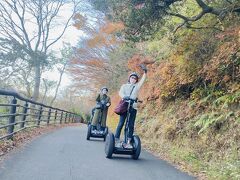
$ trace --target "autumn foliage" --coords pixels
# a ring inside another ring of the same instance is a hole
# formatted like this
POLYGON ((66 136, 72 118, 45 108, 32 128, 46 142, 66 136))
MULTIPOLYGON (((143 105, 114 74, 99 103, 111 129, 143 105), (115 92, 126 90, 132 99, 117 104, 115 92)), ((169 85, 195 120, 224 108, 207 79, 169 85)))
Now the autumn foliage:
MULTIPOLYGON (((152 16, 147 16, 149 7, 140 2, 134 6, 136 11, 122 2, 112 1, 123 5, 113 13, 113 20, 120 19, 124 20, 125 28, 121 34, 125 41, 119 41, 127 46, 132 47, 130 56, 120 56, 114 59, 109 55, 109 63, 95 64, 95 65, 113 72, 108 74, 110 78, 105 82, 118 83, 111 92, 112 104, 109 111, 108 124, 114 132, 119 118, 113 111, 120 99, 118 92, 121 84, 127 82, 127 75, 132 71, 136 71, 141 77, 142 73, 139 64, 145 64, 148 69, 147 78, 139 93, 139 98, 144 101, 139 108, 136 123, 136 130, 145 146, 162 157, 166 157, 175 163, 179 163, 193 173, 200 173, 213 179, 233 179, 239 176, 239 154, 240 90, 240 45, 239 8, 233 14, 231 12, 217 16, 205 11, 199 11, 199 5, 208 4, 211 11, 220 7, 226 8, 235 4, 231 1, 195 1, 179 2, 178 7, 169 7, 169 11, 174 10, 173 17, 162 16, 163 19, 158 18, 154 21, 152 16), (115 63, 115 70, 112 65, 113 59, 123 63, 115 63), (197 11, 202 16, 196 17, 197 11), (182 14, 189 18, 183 18, 182 14)), ((88 44, 91 47, 99 47, 99 44, 104 44, 107 48, 117 47, 114 53, 121 52, 121 48, 115 45, 115 39, 105 38, 107 33, 114 32, 114 26, 110 24, 100 29, 101 34, 94 36, 88 44)), ((116 8, 114 2, 108 6, 116 8)), ((121 24, 119 29, 124 28, 121 24)))
POLYGON ((89 90, 87 91, 96 91, 102 86, 106 85, 112 72, 112 68, 107 57, 108 53, 109 53, 121 42, 114 34, 120 31, 124 28, 122 22, 115 22, 115 23, 107 21, 103 24, 99 24, 99 28, 94 29, 89 26, 86 19, 81 14, 76 14, 74 17, 75 22, 74 26, 79 29, 87 30, 89 37, 83 41, 80 47, 75 48, 75 52, 74 56, 70 62, 68 70, 73 78, 75 87, 84 88, 89 90))
POLYGON ((101 46, 110 47, 115 45, 119 43, 120 41, 116 38, 115 33, 120 31, 124 29, 124 27, 123 23, 119 22, 115 23, 111 22, 106 22, 106 24, 105 24, 100 28, 98 32, 94 33, 92 38, 88 40, 88 46, 91 47, 101 46))

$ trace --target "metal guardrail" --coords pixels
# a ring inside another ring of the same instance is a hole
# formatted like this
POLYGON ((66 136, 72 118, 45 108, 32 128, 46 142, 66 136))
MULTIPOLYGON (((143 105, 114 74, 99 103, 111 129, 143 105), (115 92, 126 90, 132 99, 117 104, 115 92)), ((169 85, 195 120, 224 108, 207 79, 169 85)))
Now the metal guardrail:
POLYGON ((27 128, 33 127, 37 127, 41 125, 46 125, 59 123, 60 124, 65 123, 76 122, 81 120, 80 116, 74 113, 57 108, 52 107, 23 97, 16 92, 7 90, 0 89, 0 96, 2 102, 4 98, 6 102, 0 103, 0 140, 7 138, 8 139, 12 139, 14 134, 27 128))

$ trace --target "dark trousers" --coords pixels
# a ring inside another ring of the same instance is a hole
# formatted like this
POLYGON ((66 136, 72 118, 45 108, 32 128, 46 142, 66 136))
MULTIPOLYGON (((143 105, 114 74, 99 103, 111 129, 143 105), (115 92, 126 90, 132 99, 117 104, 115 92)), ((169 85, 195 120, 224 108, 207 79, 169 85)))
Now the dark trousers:
MULTIPOLYGON (((129 125, 129 131, 128 138, 132 138, 134 129, 135 120, 137 112, 137 110, 131 107, 130 108, 129 112, 130 112, 129 122, 128 127, 129 125)), ((127 112, 125 113, 121 115, 120 114, 120 118, 115 134, 115 138, 120 138, 121 131, 123 127, 127 116, 127 112)))

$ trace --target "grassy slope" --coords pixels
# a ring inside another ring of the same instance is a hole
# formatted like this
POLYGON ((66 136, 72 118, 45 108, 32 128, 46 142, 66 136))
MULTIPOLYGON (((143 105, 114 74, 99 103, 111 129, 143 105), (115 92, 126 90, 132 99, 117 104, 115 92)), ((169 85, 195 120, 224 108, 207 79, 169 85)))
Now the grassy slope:
MULTIPOLYGON (((163 109, 159 109, 159 113, 153 117, 146 116, 147 112, 139 114, 138 118, 137 129, 138 134, 140 134, 143 143, 147 148, 161 156, 177 164, 180 164, 182 168, 195 174, 205 174, 210 179, 230 179, 228 178, 238 179, 240 174, 240 160, 239 162, 240 155, 239 150, 240 144, 240 123, 231 117, 225 120, 219 129, 216 124, 213 124, 202 133, 198 133, 199 129, 194 125, 197 120, 188 118, 186 105, 189 101, 180 101, 178 102, 172 103, 163 109)), ((154 107, 149 106, 144 108, 154 109, 154 107)))
MULTIPOLYGON (((212 65, 206 64, 205 74, 208 74, 212 81, 216 80, 223 79, 225 85, 220 89, 212 90, 210 86, 204 89, 199 87, 192 92, 188 98, 175 98, 175 100, 162 100, 161 95, 168 85, 170 90, 174 84, 178 84, 178 77, 182 74, 176 74, 176 78, 169 78, 169 82, 175 82, 172 84, 166 84, 162 85, 159 79, 154 77, 161 77, 166 68, 167 63, 163 64, 159 63, 151 65, 149 75, 141 93, 145 102, 140 109, 137 120, 136 131, 141 137, 144 146, 161 157, 179 165, 182 169, 197 175, 201 178, 212 179, 240 179, 240 99, 240 88, 239 79, 229 80, 229 75, 224 71, 225 75, 218 74, 219 68, 226 64, 231 63, 231 60, 227 61, 232 53, 239 52, 239 44, 235 37, 232 42, 226 37, 220 44, 213 54, 213 58, 209 61, 212 65)), ((109 112, 108 124, 114 131, 118 120, 118 116, 114 115, 113 110, 118 101, 116 93, 112 99, 112 106, 109 112)), ((237 61, 238 67, 240 63, 237 61)), ((239 68, 236 72, 239 73, 239 68)))

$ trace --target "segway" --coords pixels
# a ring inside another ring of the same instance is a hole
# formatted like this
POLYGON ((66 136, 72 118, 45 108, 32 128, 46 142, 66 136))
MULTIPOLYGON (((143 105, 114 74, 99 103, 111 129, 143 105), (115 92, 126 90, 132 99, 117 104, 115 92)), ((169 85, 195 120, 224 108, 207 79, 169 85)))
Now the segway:
MULTIPOLYGON (((110 132, 107 136, 106 139, 105 146, 105 150, 106 158, 112 158, 113 153, 114 154, 131 155, 132 159, 136 160, 139 158, 141 151, 141 143, 140 139, 138 135, 133 135, 132 142, 133 148, 129 149, 122 146, 120 147, 116 147, 114 134, 110 132)), ((129 110, 131 106, 132 106, 134 102, 141 102, 143 101, 133 100, 129 100, 128 103, 127 117, 126 119, 124 131, 124 139, 121 143, 123 146, 123 143, 127 143, 127 140, 129 132, 129 122, 130 114, 129 110)))
POLYGON ((101 123, 103 111, 105 107, 106 106, 101 105, 97 105, 96 108, 96 109, 100 109, 100 114, 98 118, 98 121, 95 132, 91 124, 94 114, 93 112, 91 118, 89 125, 88 123, 88 125, 87 138, 85 139, 90 140, 90 137, 99 138, 103 138, 104 142, 106 139, 106 137, 108 133, 108 127, 105 127, 104 131, 102 131, 101 127, 101 123))

